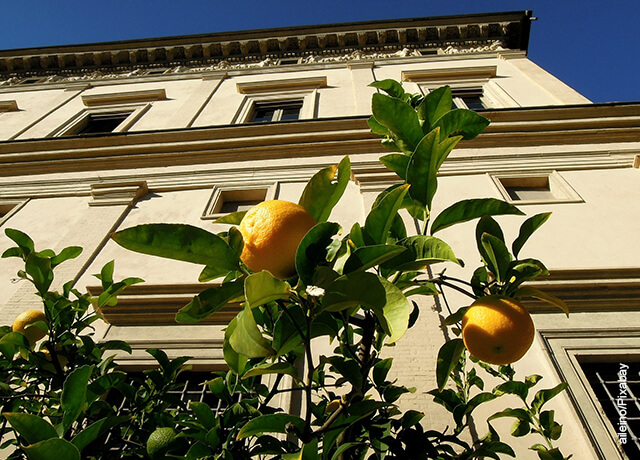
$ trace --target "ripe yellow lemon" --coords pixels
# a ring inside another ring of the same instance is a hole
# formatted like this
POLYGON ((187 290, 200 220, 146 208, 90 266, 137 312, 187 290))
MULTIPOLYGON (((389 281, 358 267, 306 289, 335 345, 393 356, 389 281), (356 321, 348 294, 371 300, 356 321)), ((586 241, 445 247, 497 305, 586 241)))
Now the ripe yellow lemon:
POLYGON ((13 331, 22 333, 28 340, 31 345, 35 344, 39 340, 43 338, 47 334, 47 330, 33 324, 39 321, 47 322, 46 316, 42 311, 36 310, 27 310, 16 317, 13 324, 12 329, 13 331))
POLYGON ((499 365, 510 364, 520 359, 528 350, 533 342, 535 331, 534 324, 528 311, 516 299, 500 296, 487 296, 479 299, 469 307, 462 320, 462 335, 465 345, 470 353, 477 358, 488 363, 499 365))
POLYGON ((244 243, 241 259, 253 272, 267 270, 276 277, 280 279, 287 279, 295 274, 295 256, 299 244, 305 235, 316 223, 315 219, 301 206, 291 202, 280 200, 269 200, 256 205, 247 212, 238 227, 243 237, 244 243))

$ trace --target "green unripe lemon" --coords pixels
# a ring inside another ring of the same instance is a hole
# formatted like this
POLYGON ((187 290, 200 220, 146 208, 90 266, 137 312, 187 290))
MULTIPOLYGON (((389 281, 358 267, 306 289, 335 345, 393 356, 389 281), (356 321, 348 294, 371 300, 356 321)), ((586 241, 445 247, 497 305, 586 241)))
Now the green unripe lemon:
POLYGON ((177 434, 173 428, 167 427, 163 427, 155 430, 149 437, 147 441, 147 452, 151 459, 155 459, 162 458, 168 450, 172 448, 177 434))

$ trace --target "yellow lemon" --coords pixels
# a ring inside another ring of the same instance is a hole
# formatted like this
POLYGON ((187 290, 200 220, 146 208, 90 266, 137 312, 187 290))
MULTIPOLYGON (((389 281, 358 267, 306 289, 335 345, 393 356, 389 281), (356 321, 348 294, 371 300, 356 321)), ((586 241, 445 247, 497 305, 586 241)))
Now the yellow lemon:
POLYGON ((47 334, 47 330, 33 324, 40 321, 47 323, 46 315, 42 311, 36 310, 27 310, 16 317, 13 324, 12 329, 15 332, 20 332, 26 337, 31 345, 35 344, 39 340, 43 338, 47 334))

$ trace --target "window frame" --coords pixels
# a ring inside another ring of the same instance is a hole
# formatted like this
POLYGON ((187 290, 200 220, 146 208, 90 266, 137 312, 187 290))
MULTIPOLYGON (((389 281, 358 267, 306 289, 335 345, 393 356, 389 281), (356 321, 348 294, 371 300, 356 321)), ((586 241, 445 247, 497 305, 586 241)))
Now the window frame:
POLYGON ((558 171, 554 170, 550 171, 514 172, 489 173, 489 176, 500 194, 504 200, 510 203, 519 205, 534 204, 575 203, 583 203, 584 201, 578 193, 558 171), (505 182, 522 182, 524 186, 528 180, 536 181, 544 178, 548 182, 550 198, 522 199, 514 199, 509 191, 509 187, 505 182))
POLYGON ((108 107, 92 108, 83 109, 70 120, 51 135, 54 137, 78 136, 99 135, 112 133, 125 132, 129 130, 140 118, 140 117, 150 109, 152 103, 144 104, 126 104, 108 107), (124 112, 130 112, 127 118, 122 121, 114 130, 106 132, 99 132, 87 134, 79 133, 92 115, 111 114, 123 113, 124 112))
POLYGON ((24 207, 29 200, 20 200, 16 201, 10 200, 0 200, 0 226, 1 226, 20 210, 24 207))
POLYGON ((230 213, 224 212, 220 212, 225 200, 231 198, 235 201, 241 201, 235 197, 242 197, 243 193, 252 197, 248 201, 253 201, 253 197, 259 195, 264 197, 261 201, 271 200, 275 198, 279 189, 279 182, 263 182, 249 185, 245 184, 232 184, 218 185, 214 186, 210 197, 201 216, 201 220, 215 220, 230 213))
POLYGON ((303 100, 291 100, 281 101, 276 101, 270 102, 264 101, 254 102, 250 113, 248 117, 248 122, 257 123, 287 121, 289 120, 282 120, 284 109, 291 107, 298 107, 298 112, 296 120, 299 120, 304 102, 303 100), (261 107, 270 108, 274 108, 274 116, 269 120, 256 120, 256 114, 261 107))
POLYGON ((628 459, 617 443, 617 434, 614 426, 602 410, 599 402, 580 365, 581 360, 616 362, 640 361, 640 328, 617 328, 612 329, 550 330, 539 330, 553 364, 561 379, 568 384, 568 394, 586 433, 600 458, 609 460, 618 459, 628 459))

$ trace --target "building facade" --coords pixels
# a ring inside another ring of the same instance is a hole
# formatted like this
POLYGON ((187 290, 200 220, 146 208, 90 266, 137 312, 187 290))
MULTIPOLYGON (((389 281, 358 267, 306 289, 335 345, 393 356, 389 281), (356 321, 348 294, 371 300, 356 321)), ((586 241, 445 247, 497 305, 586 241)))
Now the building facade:
MULTIPOLYGON (((319 169, 350 155, 354 176, 331 218, 347 228, 363 219, 378 193, 397 180, 377 159, 386 152, 367 124, 374 89, 368 83, 389 78, 400 80, 408 92, 425 94, 441 85, 451 85, 455 106, 476 109, 493 122, 481 136, 458 145, 441 170, 439 200, 434 213, 463 198, 495 197, 514 203, 528 215, 550 210, 554 214, 525 249, 546 264, 552 275, 534 284, 566 300, 572 311, 570 318, 531 301, 537 333, 533 348, 515 367, 521 372, 542 374, 549 387, 566 380, 571 389, 553 404, 564 429, 560 447, 580 459, 615 459, 640 453, 637 437, 640 421, 629 417, 626 455, 621 448, 615 404, 619 365, 629 365, 629 388, 638 388, 640 353, 640 250, 634 243, 639 233, 640 102, 595 104, 527 59, 531 12, 515 12, 277 29, 55 47, 0 51, 0 227, 25 230, 40 248, 84 247, 83 256, 60 266, 59 280, 76 279, 78 287, 96 291, 99 284, 93 276, 109 260, 115 260, 117 277, 138 276, 147 282, 129 289, 96 333, 105 339, 127 339, 135 352, 120 359, 123 368, 140 369, 153 364, 145 349, 162 348, 172 356, 190 355, 196 370, 223 369, 222 330, 237 311, 232 306, 200 325, 176 325, 174 313, 200 291, 197 266, 130 253, 108 239, 112 231, 147 222, 187 223, 215 231, 224 229, 214 218, 273 197, 297 202, 306 181, 319 169)), ((439 299, 422 299, 420 321, 392 351, 400 384, 419 389, 403 401, 404 406, 427 411, 424 424, 446 425, 427 392, 435 386, 435 357, 445 338, 439 324, 443 314, 439 299)), ((9 324, 26 307, 40 308, 29 287, 14 280, 18 265, 12 258, 0 260, 0 323, 9 324)), ((441 232, 462 260, 479 261, 471 223, 441 232)), ((515 440, 519 459, 537 458, 528 441, 515 440)), ((501 223, 514 239, 521 221, 505 217, 501 223)), ((451 294, 449 302, 462 307, 469 301, 451 294)), ((627 401, 640 416, 637 396, 627 401)), ((469 278, 469 269, 449 270, 469 278)), ((0 251, 12 245, 3 235, 0 251)), ((487 431, 478 421, 478 434, 487 431)))

